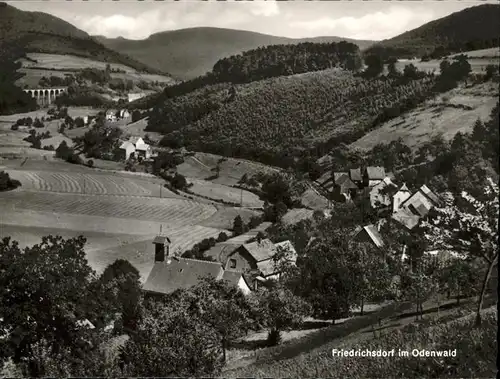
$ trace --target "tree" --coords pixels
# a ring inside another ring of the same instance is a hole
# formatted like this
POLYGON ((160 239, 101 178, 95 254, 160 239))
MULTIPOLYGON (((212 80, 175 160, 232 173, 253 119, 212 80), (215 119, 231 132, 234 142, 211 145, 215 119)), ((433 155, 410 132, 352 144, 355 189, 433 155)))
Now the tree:
POLYGON ((3 341, 16 363, 25 362, 29 367, 29 376, 44 376, 44 361, 37 359, 37 345, 44 344, 52 355, 66 348, 76 352, 85 342, 85 330, 78 324, 89 314, 87 289, 94 278, 94 272, 88 265, 84 249, 86 239, 82 236, 65 240, 58 236, 42 237, 41 243, 21 249, 16 241, 11 242, 10 238, 4 238, 0 243, 0 301, 2 318, 0 322, 0 329, 9 332, 3 341))
POLYGON ((187 186, 187 182, 186 178, 182 175, 178 173, 176 173, 172 179, 171 182, 172 186, 177 189, 181 190, 186 188, 187 186))
POLYGON ((123 371, 125 376, 158 377, 188 377, 217 376, 222 366, 220 338, 216 329, 208 325, 198 316, 189 311, 189 306, 193 303, 180 299, 173 299, 166 303, 154 302, 147 305, 143 318, 136 331, 127 342, 122 350, 123 371))
POLYGON ((245 226, 243 221, 240 215, 237 215, 234 220, 233 223, 233 231, 235 236, 245 233, 245 226))
POLYGON ((20 186, 21 186, 21 184, 18 180, 12 179, 10 177, 8 173, 4 171, 0 171, 0 192, 3 191, 14 189, 20 186))
POLYGON ((343 229, 320 231, 321 235, 314 240, 307 248, 298 265, 299 271, 298 276, 289 284, 296 294, 299 294, 311 304, 313 313, 316 317, 326 319, 337 319, 349 316, 352 305, 356 303, 359 291, 356 286, 358 275, 357 255, 349 246, 348 239, 351 231, 343 229))
POLYGON ((250 305, 246 301, 245 296, 237 287, 221 280, 218 281, 211 277, 204 278, 191 290, 196 297, 193 299, 196 304, 193 308, 200 311, 199 317, 218 332, 220 336, 220 342, 223 355, 223 362, 226 363, 226 350, 230 343, 235 339, 243 335, 253 324, 251 317, 250 305))
POLYGON ((364 244, 352 243, 351 248, 358 256, 354 264, 354 268, 358 274, 356 302, 361 308, 360 312, 363 316, 365 302, 380 299, 389 294, 392 278, 391 272, 385 256, 371 244, 364 244))
MULTIPOLYGON (((83 118, 81 117, 77 117, 76 119, 75 117, 74 124, 76 128, 79 128, 84 127, 85 123, 83 118)), ((71 123, 68 123, 68 125, 71 125, 71 123)))
POLYGON ((464 191, 456 198, 450 192, 445 195, 446 203, 444 207, 434 209, 430 216, 430 220, 423 223, 428 240, 437 248, 453 251, 466 257, 483 261, 486 269, 483 279, 481 291, 479 296, 476 317, 476 325, 481 325, 481 310, 493 267, 498 263, 498 230, 499 208, 498 198, 499 194, 498 185, 489 178, 483 189, 482 196, 475 198, 464 191))
POLYGON ((40 119, 36 118, 35 119, 33 123, 33 126, 36 128, 43 128, 44 126, 43 122, 40 119))
POLYGON ((262 289, 255 295, 258 313, 261 323, 269 329, 268 341, 271 346, 281 343, 281 332, 301 325, 304 317, 308 315, 310 311, 310 305, 299 297, 295 296, 290 289, 278 284, 270 289, 262 289))
POLYGON ((364 60, 367 67, 365 70, 365 74, 369 77, 376 77, 380 75, 383 71, 384 70, 384 66, 383 61, 381 57, 377 55, 368 55, 364 60))
POLYGON ((126 260, 120 259, 107 266, 97 281, 98 290, 101 294, 100 305, 106 307, 108 313, 113 315, 118 312, 121 316, 121 322, 124 329, 129 332, 136 330, 141 317, 141 292, 140 275, 138 270, 126 260))

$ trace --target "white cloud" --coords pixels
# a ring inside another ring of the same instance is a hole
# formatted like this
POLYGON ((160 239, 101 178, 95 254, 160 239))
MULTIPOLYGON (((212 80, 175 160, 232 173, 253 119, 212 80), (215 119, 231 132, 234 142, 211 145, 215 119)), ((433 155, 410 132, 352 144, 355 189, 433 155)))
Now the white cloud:
POLYGON ((417 12, 401 7, 394 6, 384 12, 380 11, 364 15, 360 17, 354 17, 346 16, 337 18, 331 17, 323 17, 318 19, 305 21, 298 21, 290 23, 291 26, 302 30, 309 35, 336 35, 350 38, 379 40, 389 38, 421 25, 433 19, 433 14, 432 10, 422 9, 417 12))
POLYGON ((255 16, 264 16, 266 17, 275 16, 281 13, 277 2, 273 0, 273 1, 268 0, 264 1, 260 0, 258 1, 244 2, 250 9, 251 14, 255 16))
POLYGON ((102 35, 113 38, 120 36, 132 39, 141 39, 146 38, 151 34, 163 30, 167 30, 178 27, 173 18, 163 17, 162 12, 155 10, 141 13, 136 16, 127 16, 119 14, 115 14, 108 16, 103 16, 99 15, 90 17, 77 17, 77 23, 91 35, 102 35))

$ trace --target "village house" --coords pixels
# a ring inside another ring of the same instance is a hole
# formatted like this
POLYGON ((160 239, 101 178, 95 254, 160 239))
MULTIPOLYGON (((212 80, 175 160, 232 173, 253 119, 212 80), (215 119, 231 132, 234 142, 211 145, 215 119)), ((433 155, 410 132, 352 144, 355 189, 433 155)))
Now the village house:
POLYGON ((349 201, 355 197, 359 188, 349 177, 346 172, 335 179, 335 183, 333 191, 333 197, 339 201, 349 201), (343 199, 340 198, 343 197, 343 199))
POLYGON ((131 117, 130 112, 126 109, 121 109, 118 113, 118 117, 122 119, 126 119, 131 117))
MULTIPOLYGON (((432 208, 437 206, 438 207, 442 205, 441 199, 425 185, 423 185, 412 195, 407 197, 406 200, 402 201, 396 211, 393 213, 392 218, 411 230, 419 223, 420 219, 426 217, 432 208)), ((400 194, 399 197, 404 196, 400 194)))
POLYGON ((384 243, 382 237, 380 233, 380 229, 381 223, 379 222, 376 226, 371 224, 363 227, 359 226, 356 228, 352 235, 352 240, 356 242, 367 243, 373 244, 375 246, 380 249, 384 247, 384 243))
POLYGON ((226 270, 232 270, 241 272, 245 274, 247 278, 247 282, 251 282, 252 289, 256 289, 262 284, 271 279, 278 279, 281 273, 276 270, 276 265, 287 261, 295 265, 297 254, 290 241, 285 241, 275 245, 268 238, 263 240, 241 245, 241 246, 228 256, 225 266, 226 270), (285 249, 286 253, 280 262, 275 262, 274 258, 279 249, 285 249))
POLYGON ((117 120, 116 114, 116 110, 107 110, 106 113, 106 121, 111 122, 116 122, 117 120))
POLYGON ((154 265, 143 287, 145 293, 160 295, 169 294, 179 289, 187 289, 199 283, 200 280, 205 277, 211 277, 217 280, 225 280, 230 285, 238 287, 245 295, 251 292, 250 288, 241 272, 232 270, 225 270, 220 262, 215 262, 184 258, 173 256, 170 251, 171 240, 165 236, 157 236, 152 243, 155 245, 155 254, 154 265))
POLYGON ((363 179, 360 167, 355 169, 350 169, 349 172, 349 176, 351 181, 359 187, 357 188, 362 188, 363 184, 363 179))
POLYGON ((393 196, 393 213, 396 213, 400 208, 402 203, 403 204, 411 195, 411 193, 408 188, 405 182, 401 187, 393 196))
POLYGON ((152 150, 150 145, 146 144, 141 137, 130 137, 128 141, 124 141, 119 147, 120 151, 120 158, 124 160, 128 160, 133 156, 137 158, 140 157, 147 159, 151 158, 152 154, 152 150))
POLYGON ((392 181, 389 177, 385 177, 383 180, 371 187, 369 195, 370 199, 370 203, 373 208, 380 207, 389 207, 392 203, 391 194, 391 190, 396 191, 397 187, 392 181))
POLYGON ((378 166, 369 166, 365 168, 363 175, 363 183, 364 187, 372 187, 379 183, 386 178, 387 175, 386 175, 384 167, 378 166))

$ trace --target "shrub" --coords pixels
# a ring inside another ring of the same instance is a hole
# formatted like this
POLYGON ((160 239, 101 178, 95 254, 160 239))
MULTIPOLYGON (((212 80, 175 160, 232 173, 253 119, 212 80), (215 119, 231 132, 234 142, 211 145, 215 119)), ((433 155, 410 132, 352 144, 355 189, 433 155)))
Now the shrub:
POLYGON ((18 180, 12 179, 10 178, 9 174, 4 171, 0 171, 0 191, 12 190, 22 185, 21 184, 18 180))
POLYGON ((91 159, 90 158, 87 162, 87 166, 89 167, 93 167, 94 165, 94 161, 91 159))

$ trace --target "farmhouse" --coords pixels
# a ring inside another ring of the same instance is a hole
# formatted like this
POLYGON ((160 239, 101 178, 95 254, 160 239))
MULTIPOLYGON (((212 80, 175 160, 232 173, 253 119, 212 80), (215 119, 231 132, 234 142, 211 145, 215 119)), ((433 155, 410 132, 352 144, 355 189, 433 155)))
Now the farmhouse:
POLYGON ((130 114, 128 110, 126 109, 121 109, 118 113, 119 118, 124 119, 130 118, 131 115, 130 114))
POLYGON ((169 294, 179 289, 187 289, 199 283, 200 279, 204 277, 211 277, 217 280, 225 280, 231 285, 237 286, 243 293, 248 294, 250 289, 245 280, 242 273, 237 271, 225 270, 219 262, 204 261, 200 260, 176 257, 170 254, 170 246, 171 242, 169 238, 164 236, 157 236, 152 243, 155 245, 155 263, 143 287, 146 292, 153 294, 169 294))
POLYGON ((384 167, 378 166, 367 166, 364 171, 363 178, 364 186, 367 187, 372 187, 381 182, 388 175, 386 175, 384 167))
POLYGON ((241 246, 228 256, 225 266, 227 270, 235 270, 250 275, 248 281, 252 283, 253 290, 257 288, 259 283, 263 283, 270 279, 279 279, 280 273, 276 268, 277 264, 289 262, 295 265, 297 254, 290 241, 285 241, 275 245, 268 239, 263 240, 252 242, 241 246), (283 251, 284 248, 284 253, 280 260, 275 262, 275 256, 277 252, 283 251))
POLYGON ((128 141, 124 141, 119 148, 121 152, 121 159, 128 160, 134 153, 134 156, 141 157, 148 159, 152 156, 152 150, 150 145, 146 144, 141 137, 130 137, 128 141))
POLYGON ((352 182, 356 184, 359 188, 361 188, 363 184, 363 179, 360 167, 355 169, 350 169, 349 172, 349 176, 352 182))
POLYGON ((343 173, 343 174, 336 178, 335 177, 335 182, 333 194, 335 198, 340 199, 341 196, 344 197, 343 201, 350 200, 355 197, 358 189, 359 189, 357 185, 350 179, 347 173, 343 173))
POLYGON ((428 215, 428 214, 433 207, 438 207, 442 205, 441 199, 425 185, 422 185, 417 192, 410 196, 400 204, 396 212, 392 216, 393 219, 401 223, 407 228, 411 230, 419 223, 420 219, 428 215))
POLYGON ((396 213, 400 208, 402 203, 404 203, 411 195, 411 193, 406 185, 406 183, 404 183, 398 191, 394 194, 393 199, 393 213, 396 213))

